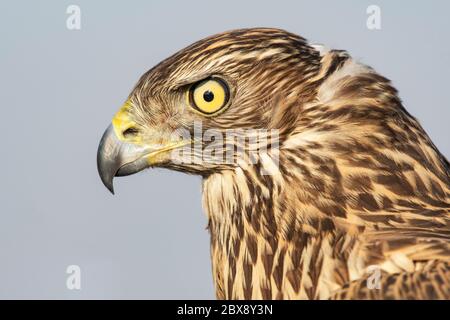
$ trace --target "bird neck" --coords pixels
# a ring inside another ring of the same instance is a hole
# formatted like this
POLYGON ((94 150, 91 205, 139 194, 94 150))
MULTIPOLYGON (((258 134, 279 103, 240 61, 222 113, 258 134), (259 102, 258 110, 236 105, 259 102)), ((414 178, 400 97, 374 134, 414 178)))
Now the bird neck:
POLYGON ((295 185, 290 185, 289 180, 279 176, 265 176, 260 174, 261 170, 256 166, 244 169, 240 168, 210 175, 203 182, 203 202, 209 222, 208 227, 211 237, 211 247, 212 267, 217 299, 304 299, 327 298, 348 279, 348 273, 344 272, 336 279, 339 269, 346 270, 340 261, 347 261, 357 248, 354 233, 350 228, 337 230, 329 218, 311 217, 310 221, 300 214, 309 207, 305 204, 281 198, 287 193, 281 187, 292 190, 296 189, 295 185))

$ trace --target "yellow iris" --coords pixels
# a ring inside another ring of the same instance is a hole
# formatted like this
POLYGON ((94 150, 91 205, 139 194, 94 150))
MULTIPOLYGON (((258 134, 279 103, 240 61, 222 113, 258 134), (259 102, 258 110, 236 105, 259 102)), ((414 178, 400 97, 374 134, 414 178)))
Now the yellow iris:
POLYGON ((194 107, 195 108, 203 113, 207 114, 211 114, 215 113, 225 106, 228 101, 229 93, 228 89, 226 85, 222 80, 218 79, 210 78, 212 79, 205 80, 193 86, 190 91, 190 100, 194 107))

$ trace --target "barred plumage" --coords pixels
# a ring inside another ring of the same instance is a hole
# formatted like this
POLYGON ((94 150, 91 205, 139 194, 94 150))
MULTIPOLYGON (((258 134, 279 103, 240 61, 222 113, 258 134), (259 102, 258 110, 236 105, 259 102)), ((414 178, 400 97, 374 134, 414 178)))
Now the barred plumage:
POLYGON ((213 163, 203 159, 195 163, 176 163, 166 153, 157 155, 149 164, 201 175, 203 179, 203 203, 209 222, 212 263, 217 299, 427 299, 450 299, 450 166, 444 156, 438 151, 420 125, 404 108, 389 80, 351 58, 347 52, 309 45, 302 37, 277 29, 256 28, 231 31, 199 41, 164 61, 143 75, 129 97, 131 108, 127 111, 138 134, 143 140, 167 144, 174 128, 182 127, 192 132, 194 121, 202 121, 204 131, 213 128, 219 131, 248 128, 279 130, 279 149, 271 149, 250 164, 244 161, 233 163, 213 163), (231 103, 227 109, 213 117, 204 117, 191 111, 182 97, 190 84, 213 75, 219 75, 230 84, 231 103), (381 288, 368 289, 367 282, 375 265, 379 269, 381 288))

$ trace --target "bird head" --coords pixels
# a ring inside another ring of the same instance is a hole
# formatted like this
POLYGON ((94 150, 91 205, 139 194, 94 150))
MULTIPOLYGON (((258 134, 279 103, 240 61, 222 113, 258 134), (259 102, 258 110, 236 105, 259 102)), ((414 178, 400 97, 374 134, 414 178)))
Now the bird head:
POLYGON ((205 176, 213 172, 229 169, 237 165, 236 156, 230 161, 224 161, 229 148, 242 148, 244 155, 252 148, 251 143, 238 144, 235 138, 252 130, 258 134, 257 149, 273 146, 272 138, 281 139, 293 128, 293 122, 301 107, 302 102, 314 96, 310 93, 315 89, 313 80, 320 68, 320 54, 301 37, 281 30, 260 28, 237 30, 223 33, 198 41, 158 64, 142 76, 124 104, 115 115, 110 125, 102 137, 98 151, 98 169, 103 183, 113 193, 113 177, 131 174, 152 166, 164 167, 205 176), (214 145, 213 152, 205 152, 208 145, 214 145), (225 138, 226 134, 234 136, 232 140, 225 138))

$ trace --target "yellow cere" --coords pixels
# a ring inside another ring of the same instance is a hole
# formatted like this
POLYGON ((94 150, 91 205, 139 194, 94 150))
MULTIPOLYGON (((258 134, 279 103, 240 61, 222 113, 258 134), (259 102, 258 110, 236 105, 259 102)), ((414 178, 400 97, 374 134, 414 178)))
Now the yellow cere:
POLYGON ((204 113, 209 114, 215 113, 219 110, 225 105, 227 92, 226 93, 225 89, 222 84, 218 81, 212 79, 204 82, 195 87, 192 96, 192 101, 197 109, 204 113))
POLYGON ((129 114, 129 110, 130 110, 132 106, 131 102, 128 99, 115 115, 112 120, 112 124, 116 135, 121 141, 125 141, 134 143, 138 144, 142 142, 142 137, 138 136, 135 136, 131 139, 124 137, 123 132, 130 128, 135 126, 136 124, 131 118, 129 114))

